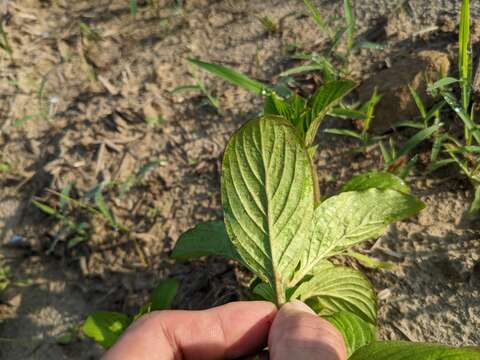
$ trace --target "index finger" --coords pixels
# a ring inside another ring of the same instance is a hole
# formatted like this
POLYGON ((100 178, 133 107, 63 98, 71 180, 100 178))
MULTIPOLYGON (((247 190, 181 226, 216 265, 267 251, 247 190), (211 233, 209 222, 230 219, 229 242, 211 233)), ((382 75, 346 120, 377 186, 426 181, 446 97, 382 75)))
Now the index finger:
POLYGON ((276 308, 272 303, 261 301, 251 301, 249 302, 237 302, 202 311, 183 311, 177 310, 153 312, 144 316, 130 326, 114 346, 104 355, 103 360, 141 360, 189 360, 193 359, 198 360, 232 359, 250 354, 266 346, 270 326, 276 313, 276 308))

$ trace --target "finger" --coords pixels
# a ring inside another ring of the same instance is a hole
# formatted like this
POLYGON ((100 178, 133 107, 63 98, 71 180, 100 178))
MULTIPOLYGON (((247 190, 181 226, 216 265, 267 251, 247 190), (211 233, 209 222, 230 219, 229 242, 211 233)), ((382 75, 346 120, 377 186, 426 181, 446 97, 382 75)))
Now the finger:
POLYGON ((251 356, 243 357, 240 359, 237 360, 269 360, 269 354, 267 350, 265 350, 261 352, 251 356))
POLYGON ((237 302, 202 311, 165 311, 153 312, 144 316, 131 325, 118 341, 104 356, 103 360, 179 360, 197 360, 232 359, 254 353, 263 348, 266 344, 270 327, 276 312, 275 306, 268 302, 257 301, 253 302, 237 302))
POLYGON ((308 306, 301 302, 297 301, 293 301, 282 306, 275 319, 272 325, 269 337, 270 360, 302 359, 305 360, 344 360, 347 358, 345 345, 342 336, 336 328, 327 321, 317 316, 308 306))

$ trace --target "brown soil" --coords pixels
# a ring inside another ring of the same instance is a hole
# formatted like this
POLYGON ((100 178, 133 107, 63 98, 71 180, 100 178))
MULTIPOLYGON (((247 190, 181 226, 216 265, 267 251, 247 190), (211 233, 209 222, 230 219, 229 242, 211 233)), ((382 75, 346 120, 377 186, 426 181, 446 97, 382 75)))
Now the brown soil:
MULTIPOLYGON (((236 265, 216 257, 190 262, 172 262, 168 256, 179 234, 200 221, 220 218, 219 187, 219 165, 225 141, 237 127, 259 112, 263 100, 214 78, 206 77, 207 86, 219 97, 222 115, 209 105, 204 97, 195 92, 170 95, 171 89, 194 82, 186 57, 196 57, 232 66, 258 79, 273 82, 279 73, 296 63, 290 59, 292 45, 301 51, 321 51, 326 39, 305 14, 302 1, 159 0, 156 8, 141 6, 135 18, 131 16, 126 1, 5 0, 0 7, 13 52, 11 57, 0 49, 0 163, 9 162, 11 170, 0 175, 0 266, 10 265, 13 281, 28 280, 27 286, 13 285, 0 294, 0 359, 85 359, 98 357, 102 351, 89 340, 77 340, 67 345, 58 345, 55 338, 82 321, 89 312, 96 309, 135 312, 158 281, 171 276, 182 282, 174 307, 187 309, 205 308, 246 297, 247 273, 236 265), (107 188, 103 194, 117 222, 130 231, 113 230, 102 218, 76 206, 68 207, 68 217, 78 223, 85 222, 91 230, 91 239, 68 249, 71 234, 31 204, 33 198, 58 207, 57 195, 67 184, 74 183, 71 195, 79 200, 104 181, 122 183, 153 159, 159 163, 121 196, 119 187, 107 188), (267 15, 279 24, 278 31, 269 34, 257 18, 267 15), (159 124, 151 126, 145 120, 158 118, 159 124)), ((472 195, 469 185, 453 168, 426 178, 420 170, 409 179, 412 189, 429 205, 417 218, 393 225, 386 235, 364 248, 375 257, 397 263, 394 271, 364 269, 380 293, 380 338, 441 342, 454 345, 480 345, 480 236, 478 224, 464 216, 472 195)), ((355 53, 351 77, 361 81, 394 64, 397 57, 422 50, 443 50, 454 60, 457 7, 452 1, 408 1, 399 7, 390 1, 367 0, 354 4, 360 35, 388 44, 385 51, 362 50, 355 53)), ((356 142, 322 134, 319 138, 321 152, 317 161, 322 191, 330 195, 351 175, 381 166, 379 154, 373 150, 366 155, 348 151, 356 146, 356 142)), ((319 0, 318 5, 326 17, 341 13, 340 3, 319 0)), ((314 74, 298 78, 302 91, 310 92, 319 82, 314 74)), ((327 125, 344 126, 337 120, 329 120, 327 125)))

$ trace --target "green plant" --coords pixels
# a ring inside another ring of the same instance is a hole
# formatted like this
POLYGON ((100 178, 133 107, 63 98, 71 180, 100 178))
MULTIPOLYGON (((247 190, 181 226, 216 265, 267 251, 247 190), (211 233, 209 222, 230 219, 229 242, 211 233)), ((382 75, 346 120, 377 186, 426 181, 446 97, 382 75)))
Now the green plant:
POLYGON ((129 7, 131 15, 134 16, 137 14, 137 10, 138 6, 137 0, 129 0, 129 7))
POLYGON ((308 100, 290 90, 283 81, 273 86, 250 78, 232 69, 220 65, 208 63, 197 59, 188 59, 191 63, 213 74, 218 76, 231 83, 255 94, 263 96, 265 99, 263 110, 263 115, 277 115, 282 116, 288 120, 299 132, 303 139, 305 145, 312 157, 314 155, 316 148, 314 141, 321 123, 325 116, 330 114, 335 115, 335 108, 341 104, 343 99, 356 87, 356 83, 350 80, 333 80, 325 83, 315 91, 315 92, 308 100))
POLYGON ((56 234, 54 240, 47 251, 47 254, 52 252, 60 240, 67 239, 67 248, 71 248, 89 239, 90 235, 90 227, 88 223, 84 221, 77 221, 74 217, 70 215, 69 206, 77 202, 69 196, 72 188, 72 184, 70 183, 62 189, 61 193, 57 193, 59 199, 57 207, 52 207, 45 202, 34 199, 32 200, 32 204, 48 216, 50 216, 59 221, 59 229, 56 234))
POLYGON ((103 347, 108 348, 112 346, 118 338, 132 322, 138 319, 142 316, 152 311, 169 309, 175 297, 180 283, 174 279, 169 279, 161 282, 151 293, 149 301, 140 308, 136 314, 132 317, 122 313, 106 311, 98 311, 89 315, 81 327, 83 334, 92 339, 103 347))
POLYGON ((47 254, 53 251, 59 241, 66 240, 69 249, 89 239, 90 237, 91 227, 88 222, 80 220, 74 210, 82 209, 93 215, 98 216, 104 220, 111 228, 129 233, 129 230, 117 223, 108 207, 103 194, 104 188, 108 185, 104 183, 100 184, 90 191, 85 194, 85 199, 76 200, 70 196, 73 183, 70 183, 64 187, 60 193, 51 190, 49 191, 58 197, 58 203, 56 207, 52 207, 45 202, 34 199, 31 203, 43 212, 59 221, 60 229, 56 232, 54 240, 47 252, 47 254))
POLYGON ((10 266, 0 263, 0 293, 5 290, 11 286, 14 286, 21 287, 30 285, 31 283, 32 282, 27 279, 19 279, 15 278, 11 271, 11 270, 10 266))
POLYGON ((339 118, 356 119, 360 121, 362 129, 361 131, 356 131, 348 129, 330 128, 324 130, 327 133, 356 138, 362 142, 364 148, 382 139, 384 137, 371 136, 369 132, 371 124, 373 120, 376 106, 381 99, 381 95, 375 89, 370 99, 358 109, 354 107, 338 107, 334 109, 332 113, 339 118))
MULTIPOLYGON (((334 265, 329 258, 340 255, 350 256, 349 248, 362 242, 382 235, 390 223, 412 216, 423 208, 423 203, 408 193, 408 188, 402 180, 389 173, 374 173, 357 176, 345 184, 339 194, 317 202, 315 196, 315 177, 305 136, 291 121, 276 115, 266 115, 248 122, 232 136, 226 147, 222 164, 221 187, 224 222, 214 221, 201 224, 183 234, 178 240, 171 257, 177 259, 185 259, 207 255, 218 255, 239 261, 255 275, 250 287, 254 298, 262 298, 280 306, 293 299, 304 301, 338 328, 343 333, 351 359, 371 359, 368 355, 388 343, 374 342, 377 308, 376 297, 373 287, 361 272, 347 267, 334 265)), ((451 359, 472 359, 479 354, 468 350, 445 350, 465 356, 451 359)), ((411 348, 399 349, 398 359, 407 359, 411 348)), ((376 359, 386 359, 382 350, 376 359)), ((429 345, 414 344, 422 349, 429 345)))
POLYGON ((197 75, 195 70, 193 68, 192 73, 195 80, 195 84, 178 86, 170 92, 171 97, 178 93, 185 92, 194 91, 202 93, 208 100, 211 105, 221 114, 221 110, 219 100, 214 96, 211 93, 207 88, 204 82, 197 75))
POLYGON ((11 46, 9 41, 8 36, 3 26, 3 22, 0 18, 0 49, 4 50, 7 54, 11 57, 13 53, 13 50, 11 46))
POLYGON ((278 24, 273 21, 270 17, 266 16, 256 16, 256 17, 261 24, 265 30, 267 32, 272 34, 278 32, 279 29, 278 24))
POLYGON ((349 74, 349 69, 352 52, 357 49, 383 49, 382 45, 364 40, 356 37, 356 20, 351 5, 350 0, 343 0, 343 17, 339 23, 334 21, 326 21, 311 0, 304 0, 307 11, 322 33, 327 35, 329 40, 329 46, 319 54, 315 52, 308 54, 294 55, 294 59, 304 60, 308 61, 307 63, 287 70, 280 74, 280 76, 286 76, 315 70, 322 71, 325 81, 336 79, 349 74), (340 51, 340 45, 344 43, 344 49, 340 51))
POLYGON ((429 91, 434 96, 439 94, 457 116, 463 129, 463 134, 455 136, 450 132, 445 132, 436 136, 432 155, 437 158, 441 148, 449 157, 436 161, 431 168, 432 172, 442 166, 453 163, 457 165, 460 170, 470 181, 474 190, 474 198, 469 210, 471 214, 479 213, 480 207, 480 128, 474 117, 476 105, 472 99, 472 67, 473 57, 471 49, 470 30, 470 0, 462 0, 459 36, 458 66, 459 78, 445 77, 429 86, 429 91), (454 92, 453 85, 459 85, 461 98, 457 99, 454 92))

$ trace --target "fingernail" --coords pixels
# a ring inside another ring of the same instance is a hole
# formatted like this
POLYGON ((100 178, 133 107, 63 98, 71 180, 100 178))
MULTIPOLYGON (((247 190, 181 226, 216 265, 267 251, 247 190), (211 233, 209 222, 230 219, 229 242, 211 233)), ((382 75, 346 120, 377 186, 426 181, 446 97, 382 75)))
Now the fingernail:
POLYGON ((284 305, 284 306, 288 306, 288 308, 295 311, 306 312, 313 314, 315 314, 315 313, 309 306, 302 302, 298 300, 292 300, 292 301, 284 305))

